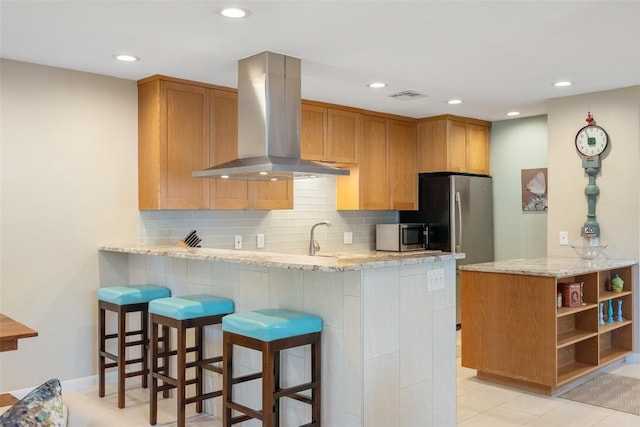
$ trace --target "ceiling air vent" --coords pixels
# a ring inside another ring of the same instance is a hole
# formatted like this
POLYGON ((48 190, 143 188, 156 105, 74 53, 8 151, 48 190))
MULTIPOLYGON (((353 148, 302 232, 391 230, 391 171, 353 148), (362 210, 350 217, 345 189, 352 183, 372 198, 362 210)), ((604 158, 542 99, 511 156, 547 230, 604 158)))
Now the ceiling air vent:
POLYGON ((403 91, 391 94, 388 96, 395 99, 402 100, 406 101, 420 98, 427 97, 427 95, 418 92, 413 90, 407 90, 403 91))

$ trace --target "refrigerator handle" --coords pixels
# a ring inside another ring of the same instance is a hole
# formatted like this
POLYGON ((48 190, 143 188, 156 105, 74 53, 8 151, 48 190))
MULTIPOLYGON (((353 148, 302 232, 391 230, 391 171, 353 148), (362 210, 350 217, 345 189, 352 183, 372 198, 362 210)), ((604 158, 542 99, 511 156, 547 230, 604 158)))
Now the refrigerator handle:
POLYGON ((458 214, 458 234, 457 232, 458 241, 456 245, 455 246, 455 252, 459 253, 461 250, 462 235, 463 231, 462 224, 462 208, 461 203, 460 192, 456 192, 455 195, 455 201, 457 206, 458 214))

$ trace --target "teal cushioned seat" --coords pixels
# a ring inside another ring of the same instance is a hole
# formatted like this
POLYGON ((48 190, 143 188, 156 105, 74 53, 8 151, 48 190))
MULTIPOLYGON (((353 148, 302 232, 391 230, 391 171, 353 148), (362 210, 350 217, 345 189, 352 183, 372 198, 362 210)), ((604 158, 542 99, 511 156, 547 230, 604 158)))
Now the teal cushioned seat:
POLYGON ((228 299, 209 295, 190 295, 186 296, 155 299, 149 303, 149 314, 156 314, 180 320, 191 319, 201 317, 225 314, 233 313, 234 309, 234 302, 228 299))
POLYGON ((236 313, 225 316, 222 320, 223 325, 222 327, 223 331, 245 336, 264 341, 272 341, 285 338, 322 331, 322 318, 307 313, 283 309, 265 309, 255 311, 236 313))
POLYGON ((98 300, 104 301, 119 305, 123 305, 140 303, 144 303, 159 298, 171 297, 171 292, 168 288, 156 285, 125 285, 123 286, 112 286, 100 288, 98 290, 98 300))

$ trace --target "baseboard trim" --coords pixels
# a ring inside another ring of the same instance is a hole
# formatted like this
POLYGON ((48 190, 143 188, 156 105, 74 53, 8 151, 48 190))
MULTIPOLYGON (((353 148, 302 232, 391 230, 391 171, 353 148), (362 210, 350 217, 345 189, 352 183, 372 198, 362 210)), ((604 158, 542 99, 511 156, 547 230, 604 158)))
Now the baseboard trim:
MULTIPOLYGON (((96 375, 91 376, 61 381, 62 392, 64 398, 64 393, 70 391, 75 391, 95 385, 98 383, 98 376, 96 375)), ((21 399, 36 387, 40 385, 39 384, 32 387, 11 391, 9 393, 19 399, 21 399)), ((117 381, 117 373, 107 373, 105 378, 107 382, 117 381)))

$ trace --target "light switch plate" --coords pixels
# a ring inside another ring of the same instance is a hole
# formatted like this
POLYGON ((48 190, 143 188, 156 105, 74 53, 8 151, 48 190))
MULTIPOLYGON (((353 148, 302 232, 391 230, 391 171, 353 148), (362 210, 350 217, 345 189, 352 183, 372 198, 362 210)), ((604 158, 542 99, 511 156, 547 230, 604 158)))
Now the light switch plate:
POLYGON ((430 292, 444 289, 445 285, 444 281, 444 269, 434 269, 427 271, 427 290, 430 292))
POLYGON ((559 244, 562 245, 568 245, 569 243, 569 239, 568 232, 566 231, 560 231, 559 236, 559 244))
POLYGON ((257 234, 256 243, 257 248, 260 249, 264 248, 265 242, 265 238, 264 234, 257 234))
POLYGON ((237 249, 242 249, 242 236, 240 235, 236 235, 234 239, 234 248, 237 249))

